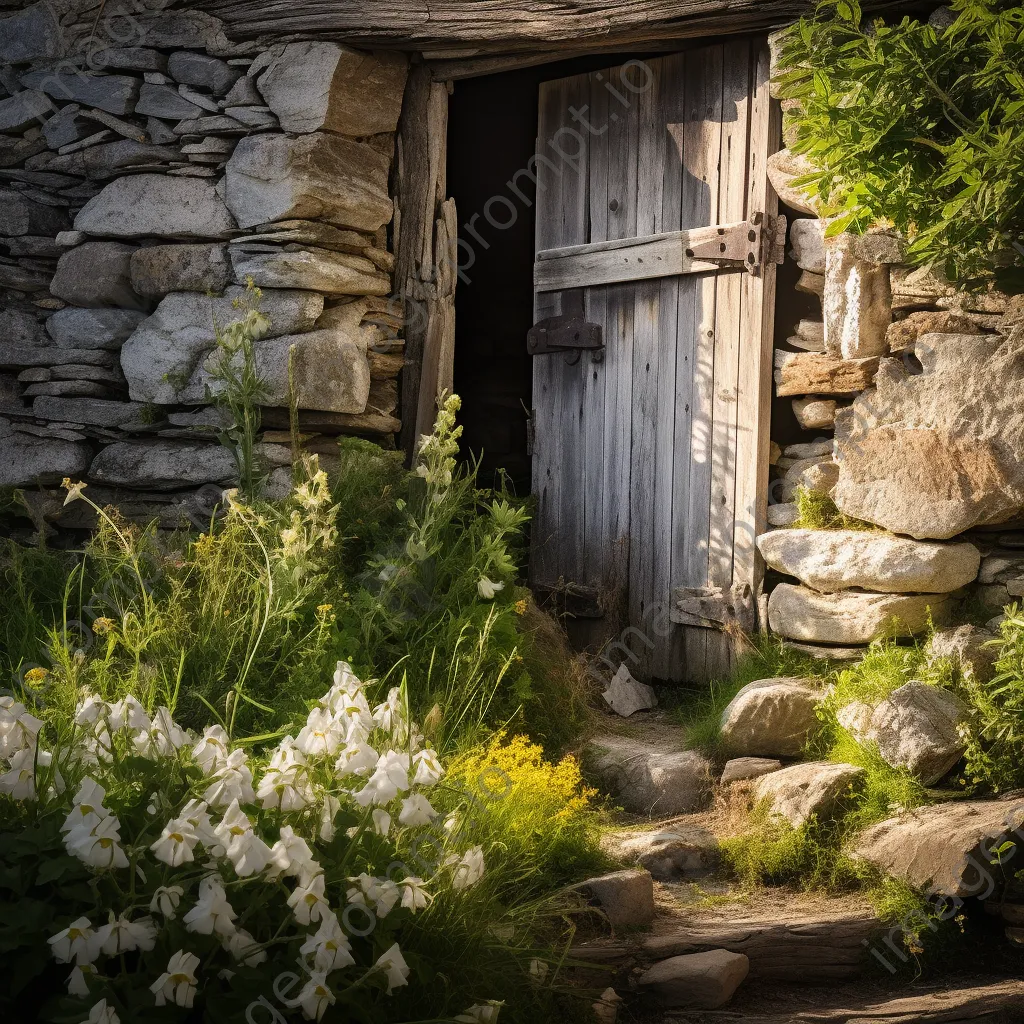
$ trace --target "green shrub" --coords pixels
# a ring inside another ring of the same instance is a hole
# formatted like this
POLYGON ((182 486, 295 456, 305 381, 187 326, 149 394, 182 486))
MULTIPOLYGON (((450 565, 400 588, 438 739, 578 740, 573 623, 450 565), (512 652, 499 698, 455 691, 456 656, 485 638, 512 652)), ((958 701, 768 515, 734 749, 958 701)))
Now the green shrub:
POLYGON ((1002 0, 952 0, 956 21, 942 32, 908 15, 893 25, 878 18, 865 22, 857 0, 828 0, 784 34, 778 80, 784 97, 800 104, 787 114, 787 127, 795 133, 794 150, 807 155, 817 170, 805 179, 807 189, 822 199, 822 215, 832 217, 829 235, 848 229, 861 232, 876 224, 893 226, 910 239, 909 258, 913 263, 942 265, 950 279, 984 280, 998 268, 1024 268, 1024 249, 1019 248, 1024 221, 1024 136, 1018 129, 1024 94, 1019 53, 1024 7, 1002 0))

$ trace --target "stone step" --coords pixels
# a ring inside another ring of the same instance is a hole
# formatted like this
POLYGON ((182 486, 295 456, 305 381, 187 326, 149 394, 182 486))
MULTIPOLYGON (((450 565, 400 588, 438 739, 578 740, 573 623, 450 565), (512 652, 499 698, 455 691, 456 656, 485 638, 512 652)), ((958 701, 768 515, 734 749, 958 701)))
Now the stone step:
POLYGON ((655 921, 653 933, 623 938, 601 938, 582 943, 571 950, 570 959, 627 973, 679 955, 722 949, 748 957, 750 979, 783 982, 815 983, 859 977, 865 965, 866 945, 881 926, 870 910, 845 909, 781 918, 765 914, 727 920, 691 918, 688 923, 662 918, 655 921))
MULTIPOLYGON (((983 1021, 987 1024, 1020 1024, 1024 1010, 1024 982, 1017 980, 1000 980, 963 985, 951 981, 924 991, 916 985, 914 995, 886 998, 854 991, 829 990, 813 1000, 813 1009, 806 1009, 809 1000, 800 999, 795 1009, 782 1012, 745 1011, 741 1008, 711 1011, 669 1011, 661 1018, 665 1022, 685 1022, 689 1024, 856 1024, 972 1024, 983 1021)), ((756 1006, 758 1001, 752 997, 751 1002, 756 1006)))

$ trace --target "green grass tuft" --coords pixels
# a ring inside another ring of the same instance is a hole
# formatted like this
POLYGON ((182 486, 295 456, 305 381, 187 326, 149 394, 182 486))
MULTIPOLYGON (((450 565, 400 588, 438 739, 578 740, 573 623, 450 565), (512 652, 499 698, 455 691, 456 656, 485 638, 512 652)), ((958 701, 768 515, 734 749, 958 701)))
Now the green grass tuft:
POLYGON ((798 513, 798 517, 792 528, 831 530, 851 530, 878 531, 882 529, 874 524, 847 515, 840 511, 830 496, 824 492, 799 486, 795 497, 798 513))

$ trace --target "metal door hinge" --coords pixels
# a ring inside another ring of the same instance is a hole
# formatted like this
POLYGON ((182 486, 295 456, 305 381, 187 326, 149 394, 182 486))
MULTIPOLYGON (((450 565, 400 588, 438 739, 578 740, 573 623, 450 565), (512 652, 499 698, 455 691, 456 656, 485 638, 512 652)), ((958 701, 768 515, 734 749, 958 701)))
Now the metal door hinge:
POLYGON ((592 362, 602 362, 604 353, 603 328, 601 324, 586 322, 583 305, 583 289, 572 289, 562 292, 562 314, 541 320, 529 330, 527 337, 528 352, 533 356, 561 352, 567 364, 574 365, 579 361, 584 350, 590 351, 592 362))

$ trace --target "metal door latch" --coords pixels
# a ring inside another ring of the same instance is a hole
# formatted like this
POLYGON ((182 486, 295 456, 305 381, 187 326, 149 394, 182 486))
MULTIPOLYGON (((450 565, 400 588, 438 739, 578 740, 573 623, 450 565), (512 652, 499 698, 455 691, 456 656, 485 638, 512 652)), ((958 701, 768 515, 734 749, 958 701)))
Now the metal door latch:
POLYGON ((534 356, 544 354, 562 352, 567 365, 574 365, 579 361, 584 350, 590 351, 592 361, 596 363, 603 361, 604 349, 602 325, 586 321, 583 308, 583 288, 562 292, 562 314, 541 320, 529 330, 527 337, 528 352, 534 356))

